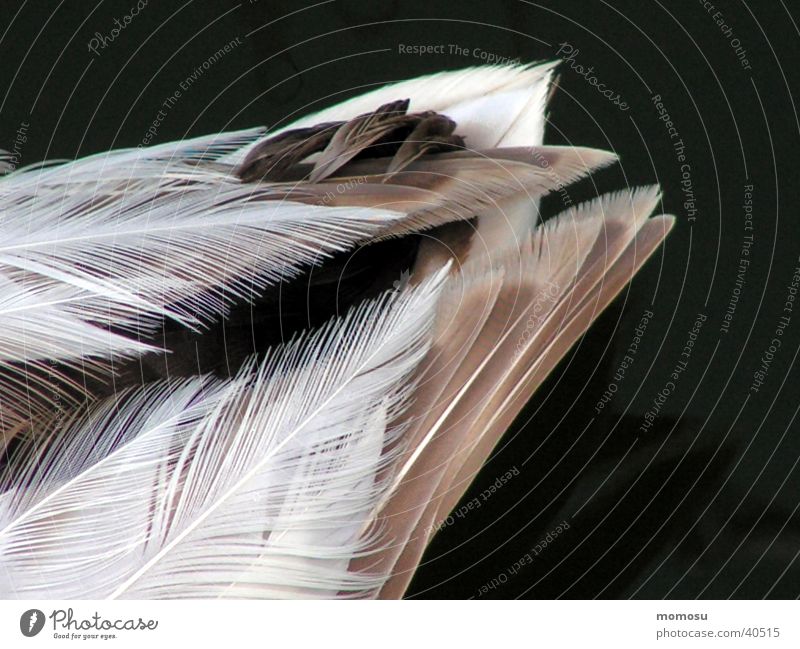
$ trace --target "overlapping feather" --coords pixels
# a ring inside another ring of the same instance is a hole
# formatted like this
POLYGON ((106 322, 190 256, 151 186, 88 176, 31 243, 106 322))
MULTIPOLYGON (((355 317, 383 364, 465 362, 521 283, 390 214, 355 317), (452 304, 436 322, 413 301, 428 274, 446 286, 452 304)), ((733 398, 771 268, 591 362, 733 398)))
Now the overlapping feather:
POLYGON ((27 430, 0 482, 0 595, 22 597, 401 597, 438 521, 446 516, 525 401, 578 337, 653 252, 672 225, 671 217, 646 218, 659 201, 655 188, 601 198, 537 227, 538 197, 616 159, 595 150, 540 148, 552 65, 537 66, 501 66, 438 74, 377 89, 278 130, 353 119, 400 98, 408 98, 412 110, 442 112, 454 121, 472 152, 417 157, 400 173, 377 175, 347 147, 347 137, 306 161, 322 182, 243 182, 234 171, 265 140, 254 130, 83 159, 65 165, 17 171, 0 180, 4 211, 0 231, 0 425, 16 434, 25 418, 27 430), (55 409, 47 394, 60 365, 91 372, 99 359, 140 354, 155 349, 147 337, 164 317, 196 329, 206 320, 224 316, 227 306, 355 244, 440 226, 420 247, 410 285, 359 306, 346 316, 246 364, 232 380, 198 377, 130 389, 98 404, 64 401, 55 409), (333 171, 368 174, 343 193, 322 176, 333 171))
POLYGON ((376 474, 392 460, 383 451, 402 431, 388 427, 410 396, 407 379, 426 352, 442 274, 414 290, 389 294, 272 353, 257 366, 248 363, 234 379, 223 383, 200 378, 173 385, 157 385, 117 397, 68 422, 52 422, 49 438, 8 468, 0 514, 0 592, 17 597, 103 597, 330 596, 375 588, 379 578, 347 572, 348 560, 366 548, 361 532, 364 518, 384 489, 376 474))
POLYGON ((88 158, 57 167, 22 169, 0 180, 0 200, 5 201, 0 244, 0 342, 0 407, 7 411, 3 430, 30 414, 37 416, 47 411, 48 396, 59 393, 68 400, 70 377, 63 371, 78 361, 100 372, 103 360, 140 354, 158 348, 146 338, 165 317, 194 329, 224 314, 231 303, 258 295, 265 287, 296 275, 299 271, 384 230, 404 215, 386 209, 313 205, 275 198, 271 187, 243 184, 229 174, 196 165, 251 140, 261 130, 88 158), (47 362, 47 372, 30 369, 47 362))

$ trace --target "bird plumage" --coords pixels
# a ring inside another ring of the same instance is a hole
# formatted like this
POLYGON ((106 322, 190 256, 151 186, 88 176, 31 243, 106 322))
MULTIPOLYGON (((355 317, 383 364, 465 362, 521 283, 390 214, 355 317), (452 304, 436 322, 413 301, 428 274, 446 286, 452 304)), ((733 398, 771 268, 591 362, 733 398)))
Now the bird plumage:
POLYGON ((402 597, 436 525, 445 518, 515 416, 563 355, 655 250, 673 225, 673 217, 648 218, 660 200, 657 187, 605 195, 539 224, 538 199, 616 160, 615 155, 591 149, 543 146, 544 114, 553 65, 484 67, 433 75, 382 87, 269 133, 258 129, 20 170, 0 179, 4 214, 0 247, 0 423, 7 455, 0 478, 0 593, 7 597, 402 597), (168 363, 178 334, 199 350, 214 323, 225 323, 237 302, 255 302, 251 312, 283 305, 284 291, 299 285, 301 298, 319 290, 349 296, 309 332, 279 330, 282 343, 261 350, 214 377, 187 357, 177 374, 168 363), (398 238, 409 242, 410 257, 357 259, 358 250, 390 251, 398 238), (375 267, 375 261, 409 272, 406 279, 375 267), (148 359, 161 370, 152 379, 141 370, 148 359))

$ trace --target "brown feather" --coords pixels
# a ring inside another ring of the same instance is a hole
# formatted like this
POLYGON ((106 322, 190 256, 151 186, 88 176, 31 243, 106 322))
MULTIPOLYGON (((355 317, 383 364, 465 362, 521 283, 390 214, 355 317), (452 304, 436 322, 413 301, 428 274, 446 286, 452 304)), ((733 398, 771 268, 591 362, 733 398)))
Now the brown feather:
POLYGON ((441 393, 448 402, 446 415, 434 410, 421 426, 428 442, 423 456, 418 450, 416 460, 385 509, 381 522, 392 542, 382 559, 394 563, 393 575, 381 592, 380 597, 401 597, 423 551, 441 519, 450 511, 490 452, 518 412, 544 377, 650 254, 666 233, 662 227, 660 239, 650 236, 653 230, 649 223, 641 244, 646 246, 633 269, 619 261, 637 227, 616 229, 615 239, 624 243, 611 246, 613 260, 601 265, 595 248, 604 237, 600 232, 602 225, 631 220, 639 226, 644 222, 640 213, 633 220, 620 214, 609 215, 595 214, 574 222, 575 215, 566 214, 553 225, 539 227, 531 251, 522 255, 529 263, 505 260, 506 279, 492 310, 470 352, 461 355, 459 369, 449 376, 450 386, 441 393), (562 288, 531 340, 559 341, 559 345, 527 344, 519 354, 514 351, 520 333, 527 325, 525 317, 545 282, 552 282, 562 288), (537 366, 541 370, 536 381, 524 380, 537 366), (512 269, 525 269, 515 277, 512 269), (608 281, 597 283, 608 272, 608 281), (532 258, 540 263, 529 266, 532 258))

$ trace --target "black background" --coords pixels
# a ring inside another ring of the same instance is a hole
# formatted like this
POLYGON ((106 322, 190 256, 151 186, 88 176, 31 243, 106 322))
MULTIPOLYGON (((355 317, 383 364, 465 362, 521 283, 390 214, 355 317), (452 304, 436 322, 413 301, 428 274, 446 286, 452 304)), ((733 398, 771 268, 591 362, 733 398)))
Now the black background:
POLYGON ((774 334, 800 253, 798 218, 798 110, 792 93, 800 43, 794 2, 718 2, 711 12, 702 1, 420 2, 158 2, 153 0, 97 55, 87 48, 96 31, 106 37, 136 2, 38 2, 2 2, 0 27, 0 147, 19 152, 21 164, 139 145, 168 96, 218 49, 238 37, 241 42, 199 77, 163 118, 152 143, 262 124, 272 127, 375 85, 436 71, 482 64, 481 52, 524 62, 555 59, 560 42, 579 50, 575 58, 631 106, 623 112, 566 64, 561 66, 560 88, 551 102, 546 142, 613 148, 623 163, 596 176, 597 187, 576 187, 575 200, 599 191, 656 182, 663 186, 663 209, 679 219, 665 246, 584 337, 537 394, 464 498, 471 499, 514 466, 520 473, 477 509, 450 524, 433 542, 412 585, 410 596, 428 598, 696 598, 794 598, 800 596, 800 436, 796 360, 800 344, 800 304, 795 310, 759 392, 750 388, 774 334), (677 361, 698 312, 707 316, 686 370, 651 429, 638 429, 677 361), (597 415, 594 405, 609 385, 644 311, 654 311, 639 352, 609 405, 597 415), (694 222, 684 203, 681 165, 651 97, 659 94, 686 147, 696 211, 694 222), (750 262, 728 333, 721 332, 722 317, 735 289, 744 234, 753 234, 750 262), (508 569, 550 532, 553 541, 513 575, 508 569), (400 53, 400 45, 445 45, 445 53, 416 56, 400 53), (744 232, 744 185, 753 184, 753 231, 744 232), (752 69, 745 69, 730 42, 737 38, 752 69), (727 37, 717 18, 734 30, 727 37), (570 529, 552 534, 564 520, 570 529), (449 53, 452 44, 467 54, 449 53))

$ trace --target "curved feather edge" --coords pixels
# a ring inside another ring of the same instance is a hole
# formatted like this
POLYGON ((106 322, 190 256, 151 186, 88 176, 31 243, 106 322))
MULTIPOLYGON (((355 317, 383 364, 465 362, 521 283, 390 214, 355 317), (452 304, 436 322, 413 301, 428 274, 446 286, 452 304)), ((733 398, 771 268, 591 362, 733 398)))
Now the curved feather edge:
MULTIPOLYGON (((511 146, 542 143, 536 136, 543 130, 543 117, 539 113, 543 106, 540 96, 546 97, 556 62, 518 65, 479 66, 427 75, 403 81, 387 84, 296 120, 269 133, 269 138, 291 129, 309 126, 323 122, 351 119, 389 102, 406 98, 410 99, 409 111, 434 111, 445 114, 452 108, 457 108, 467 127, 467 135, 472 137, 470 147, 495 146, 511 146), (501 112, 505 127, 500 129, 500 135, 507 135, 507 142, 501 139, 489 144, 495 137, 489 133, 485 139, 476 114, 468 115, 464 109, 468 103, 489 96, 518 90, 527 91, 524 102, 521 96, 508 95, 505 101, 498 103, 473 104, 472 108, 492 112, 492 119, 498 119, 501 112), (519 141, 516 136, 518 132, 526 133, 524 141, 519 141)), ((255 144, 244 147, 224 157, 222 161, 239 165, 255 144)))
MULTIPOLYGON (((397 490, 395 504, 386 509, 384 524, 394 530, 394 541, 384 556, 394 563, 393 577, 381 591, 380 597, 401 597, 408 584, 412 573, 437 525, 455 504, 503 432, 549 370, 534 374, 540 380, 519 379, 533 368, 543 368, 542 359, 546 358, 550 369, 638 269, 667 233, 664 229, 658 238, 642 235, 646 241, 634 267, 625 266, 622 250, 635 245, 631 242, 658 200, 657 188, 649 188, 629 194, 623 193, 607 196, 569 211, 538 229, 530 253, 509 251, 512 270, 521 262, 513 260, 522 255, 524 269, 534 260, 538 281, 527 290, 521 285, 506 287, 519 298, 529 295, 518 307, 506 307, 498 313, 505 325, 490 332, 489 339, 481 341, 488 350, 485 359, 454 382, 465 386, 438 427, 442 431, 431 437, 424 461, 407 469, 408 478, 397 490), (558 298, 547 300, 548 308, 531 322, 526 320, 531 308, 538 304, 536 284, 545 283, 559 266, 568 273, 558 278, 558 298), (562 254, 575 247, 576 236, 570 231, 578 225, 591 223, 594 234, 582 244, 579 256, 562 254), (566 331, 557 344, 538 346, 539 331, 566 331), (620 250, 604 264, 593 248, 616 250, 612 241, 605 240, 607 235, 620 240, 620 250), (571 258, 575 261, 553 267, 552 262, 571 258), (517 339, 526 328, 533 328, 525 339, 517 339), (591 295, 595 290, 601 297, 591 301, 591 295), (630 227, 613 228, 619 223, 630 227)), ((506 275, 513 280, 515 273, 507 271, 506 275)), ((433 430, 425 423, 424 430, 433 430)))
POLYGON ((376 208, 319 206, 271 199, 270 188, 236 184, 212 185, 208 187, 192 186, 184 191, 163 193, 159 189, 124 192, 94 204, 89 193, 44 192, 22 208, 8 210, 3 221, 0 256, 0 405, 6 413, 0 429, 5 439, 19 422, 45 413, 55 393, 65 405, 80 397, 80 386, 70 386, 69 367, 98 374, 106 370, 102 361, 130 357, 160 349, 146 340, 168 318, 194 330, 226 314, 232 302, 252 299, 268 286, 293 277, 303 269, 379 234, 404 215, 376 208))
POLYGON ((189 174, 193 164, 214 162, 259 140, 265 131, 261 126, 237 131, 208 135, 145 147, 112 150, 87 156, 74 160, 51 160, 22 167, 0 177, 0 200, 5 207, 18 205, 50 191, 65 193, 79 189, 85 193, 92 187, 97 191, 111 181, 124 181, 129 188, 138 180, 152 181, 156 176, 163 180, 170 170, 182 169, 189 174))
POLYGON ((352 558, 368 551, 376 539, 361 535, 364 523, 385 486, 377 477, 394 458, 383 450, 393 445, 402 429, 387 427, 405 408, 409 395, 408 379, 427 352, 435 308, 447 269, 418 287, 389 293, 348 313, 345 317, 272 352, 261 364, 252 363, 230 382, 198 378, 176 385, 158 385, 124 395, 122 401, 108 402, 73 420, 52 423, 42 451, 8 471, 0 499, 0 592, 6 597, 76 598, 81 597, 305 597, 356 596, 379 587, 387 575, 353 573, 347 569, 352 558))

